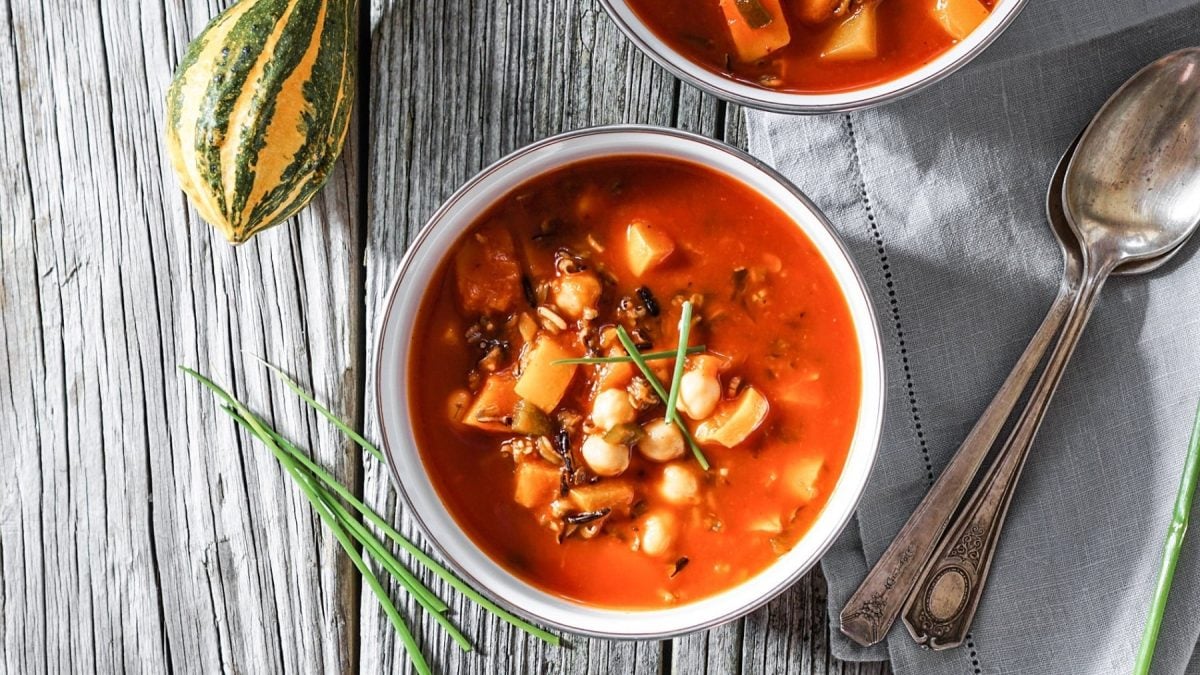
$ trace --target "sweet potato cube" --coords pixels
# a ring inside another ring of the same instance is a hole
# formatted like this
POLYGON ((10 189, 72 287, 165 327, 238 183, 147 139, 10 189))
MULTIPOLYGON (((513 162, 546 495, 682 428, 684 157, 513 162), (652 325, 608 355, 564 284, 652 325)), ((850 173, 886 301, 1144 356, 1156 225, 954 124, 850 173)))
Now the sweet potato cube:
POLYGON ((741 443, 763 423, 769 411, 769 402, 755 387, 747 387, 736 400, 723 402, 712 416, 700 424, 695 431, 696 440, 703 443, 712 442, 731 448, 741 443))
POLYGON ((932 12, 934 17, 946 33, 956 40, 962 40, 983 22, 990 12, 977 0, 935 0, 932 12))
POLYGON ((641 276, 648 270, 665 261, 675 249, 675 243, 665 233, 642 221, 635 221, 628 226, 626 233, 626 245, 627 258, 630 269, 635 276, 641 276))
POLYGON ((506 372, 489 375, 480 391, 461 419, 463 423, 486 431, 509 432, 509 427, 500 421, 503 417, 511 416, 518 398, 514 391, 515 381, 511 374, 506 372))
POLYGON ((617 511, 629 508, 633 502, 635 494, 633 486, 628 481, 618 480, 603 480, 594 484, 578 486, 570 490, 568 497, 573 504, 581 511, 596 511, 607 508, 617 511))
POLYGON ((744 62, 753 62, 790 43, 790 34, 779 0, 756 0, 752 3, 743 3, 743 5, 758 5, 765 14, 766 22, 756 27, 738 5, 737 0, 720 0, 720 6, 723 11, 731 38, 739 59, 744 62))
POLYGON ((552 412, 568 388, 577 369, 577 365, 561 365, 552 362, 561 359, 566 359, 579 356, 548 337, 541 337, 525 355, 523 370, 515 386, 515 394, 548 413, 552 412))
POLYGON ((514 499, 520 505, 531 509, 550 502, 556 497, 560 488, 560 474, 559 470, 539 460, 521 462, 516 469, 514 499))
POLYGON ((469 312, 488 313, 503 313, 515 308, 523 295, 521 278, 522 272, 512 237, 507 229, 493 225, 484 228, 464 240, 454 258, 457 288, 463 309, 469 312))
POLYGON ((824 462, 823 457, 810 456, 800 458, 785 470, 785 484, 799 500, 800 505, 806 504, 813 500, 818 494, 817 481, 824 462))
POLYGON ((877 39, 876 3, 867 3, 835 28, 820 56, 823 60, 861 60, 875 57, 877 53, 877 39))

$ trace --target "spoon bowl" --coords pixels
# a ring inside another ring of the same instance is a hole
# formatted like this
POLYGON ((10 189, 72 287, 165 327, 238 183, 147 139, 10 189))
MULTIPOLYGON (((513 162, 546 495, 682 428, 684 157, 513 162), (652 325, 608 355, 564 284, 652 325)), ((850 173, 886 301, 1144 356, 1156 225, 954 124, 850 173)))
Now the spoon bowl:
MULTIPOLYGON (((1060 159, 1051 178, 1047 191, 1046 206, 1046 216, 1064 259, 1064 264, 1068 266, 1080 266, 1082 256, 1076 235, 1069 222, 1063 207, 1063 192, 1064 180, 1067 168, 1079 143, 1080 137, 1076 137, 1060 159)), ((1156 270, 1171 260, 1183 247, 1183 241, 1180 244, 1165 253, 1154 257, 1127 261, 1118 265, 1111 273, 1115 276, 1129 276, 1148 273, 1156 270)))
POLYGON ((1142 69, 1113 94, 1086 129, 1064 175, 1063 208, 1084 249, 1111 259, 1112 267, 1124 261, 1154 258, 1175 249, 1200 226, 1200 49, 1190 48, 1171 53, 1142 69))

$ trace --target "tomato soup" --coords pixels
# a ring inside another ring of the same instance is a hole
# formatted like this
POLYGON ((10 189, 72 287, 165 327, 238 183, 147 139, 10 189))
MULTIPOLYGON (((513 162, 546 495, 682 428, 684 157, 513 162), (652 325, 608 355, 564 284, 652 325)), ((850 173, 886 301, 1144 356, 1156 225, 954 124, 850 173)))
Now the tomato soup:
POLYGON ((858 89, 893 80, 926 64, 972 32, 988 16, 996 0, 627 0, 628 4, 659 38, 690 60, 710 70, 760 87, 800 93, 828 93, 858 89))
POLYGON ((827 501, 840 475, 855 431, 862 392, 860 356, 848 306, 830 269, 811 241, 780 209, 746 185, 697 164, 643 156, 624 156, 576 163, 530 180, 498 201, 458 240, 430 283, 416 322, 408 376, 413 430, 422 460, 441 499, 468 536, 498 564, 532 585, 572 601, 612 608, 660 608, 690 602, 735 586, 773 563, 806 533, 827 501))

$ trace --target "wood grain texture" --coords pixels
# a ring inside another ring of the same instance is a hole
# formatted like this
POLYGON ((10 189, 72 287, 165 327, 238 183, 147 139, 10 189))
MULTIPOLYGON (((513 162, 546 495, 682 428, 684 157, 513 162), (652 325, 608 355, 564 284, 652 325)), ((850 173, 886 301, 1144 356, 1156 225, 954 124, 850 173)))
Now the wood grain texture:
POLYGON ((16 450, 12 470, 0 473, 0 564, 2 583, 3 672, 243 672, 350 671, 357 624, 357 579, 341 570, 341 555, 271 458, 235 430, 207 393, 175 371, 176 363, 192 364, 238 392, 348 478, 359 464, 346 461, 338 437, 274 384, 240 349, 265 355, 307 380, 338 410, 355 417, 359 369, 352 359, 361 336, 361 276, 358 272, 356 145, 315 206, 295 221, 234 250, 188 209, 160 149, 163 95, 183 47, 221 7, 207 2, 36 2, 0 1, 0 76, 3 80, 4 184, 0 204, 1 341, 4 388, 0 432, 16 450))
MULTIPOLYGON (((0 368, 0 437, 9 442, 9 469, 0 473, 0 672, 404 672, 406 658, 373 597, 269 454, 235 429, 204 390, 175 371, 176 363, 195 366, 232 390, 396 520, 419 542, 421 537, 400 512, 388 479, 242 352, 261 354, 290 372, 338 414, 378 436, 372 401, 373 328, 381 297, 412 235, 447 195, 485 165, 529 142, 568 129, 622 121, 676 126, 744 145, 741 112, 672 78, 631 47, 593 1, 529 0, 458 2, 379 0, 363 4, 363 74, 357 122, 340 166, 318 200, 299 217, 234 249, 188 208, 161 151, 163 94, 187 42, 231 0, 0 0, 0 368)), ((419 639, 437 670, 449 673, 877 673, 884 667, 834 663, 828 653, 823 580, 815 572, 770 606, 726 627, 668 642, 625 643, 570 638, 570 648, 548 649, 434 584, 480 649, 463 655, 405 598, 401 609, 420 624, 419 639)))
MULTIPOLYGON (((368 362, 372 361, 378 311, 402 255, 413 236, 445 198, 484 166, 530 142, 570 129, 610 123, 644 123, 675 126, 745 146, 741 111, 675 80, 634 49, 594 2, 519 0, 463 3, 375 1, 370 16, 372 43, 367 183, 366 288, 368 362)), ((455 618, 476 641, 480 654, 462 654, 426 620, 421 620, 427 655, 445 672, 492 673, 875 673, 887 670, 881 665, 836 664, 828 653, 823 580, 815 572, 784 596, 743 621, 669 642, 624 643, 569 637, 570 648, 550 649, 455 599, 455 618)), ((372 597, 363 596, 361 663, 365 672, 399 672, 407 668, 403 651, 372 597)), ((368 500, 397 515, 405 532, 420 541, 420 532, 400 513, 383 466, 366 466, 364 489, 368 500)), ((374 373, 366 370, 367 434, 379 436, 371 398, 374 373)), ((420 617, 409 601, 408 616, 420 617)))

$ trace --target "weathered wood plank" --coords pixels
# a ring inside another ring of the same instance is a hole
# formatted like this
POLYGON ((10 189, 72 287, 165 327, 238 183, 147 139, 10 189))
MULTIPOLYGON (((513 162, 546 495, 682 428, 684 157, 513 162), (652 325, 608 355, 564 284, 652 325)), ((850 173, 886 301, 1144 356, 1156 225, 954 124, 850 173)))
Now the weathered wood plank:
MULTIPOLYGON (((744 146, 744 127, 740 111, 671 78, 632 48, 595 3, 526 0, 453 3, 375 1, 371 10, 371 117, 368 134, 367 299, 368 363, 373 360, 377 310, 401 256, 416 231, 454 189, 487 164, 525 144, 564 130, 605 123, 636 122, 676 126, 744 146)), ((409 604, 405 607, 422 625, 427 655, 445 672, 735 672, 744 664, 754 672, 878 672, 877 666, 843 668, 828 657, 823 580, 813 574, 784 597, 744 621, 668 643, 620 643, 571 638, 571 649, 551 650, 476 610, 457 603, 456 618, 476 640, 482 654, 463 655, 409 604)), ((368 672, 395 672, 406 668, 404 654, 373 598, 363 596, 362 668, 368 672)), ((366 467, 364 492, 372 503, 386 504, 389 514, 400 510, 383 467, 366 467)), ((377 435, 378 425, 369 395, 366 408, 368 434, 377 435)), ((399 513, 404 531, 420 541, 420 533, 399 513)), ((373 391, 372 372, 367 370, 367 392, 373 391)))
MULTIPOLYGON (((531 0, 516 2, 444 3, 426 2, 375 2, 372 11, 372 112, 369 136, 367 271, 368 351, 373 351, 375 313, 401 255, 414 233, 455 188, 488 163, 529 142, 565 129, 621 121, 665 124, 670 122, 676 83, 626 43, 596 6, 531 0)), ((422 620, 427 655, 444 672, 658 672, 664 667, 662 645, 573 640, 571 649, 551 650, 456 600, 456 618, 476 640, 481 654, 462 655, 426 620, 422 620)), ((363 599, 362 669, 367 672, 399 672, 406 660, 390 628, 372 599, 363 599)), ((373 502, 396 508, 388 477, 380 467, 368 466, 365 472, 365 495, 373 502)), ((368 433, 376 434, 378 425, 368 404, 368 433)), ((404 531, 413 532, 411 524, 404 520, 404 531)), ((368 371, 367 392, 374 387, 368 371)))
POLYGON ((238 434, 205 393, 174 370, 177 363, 193 364, 241 394, 350 479, 359 464, 345 459, 338 437, 271 381, 240 349, 265 355, 314 384, 320 396, 349 417, 357 416, 358 371, 353 361, 361 327, 360 244, 356 230, 355 146, 313 210, 238 250, 227 245, 186 206, 160 149, 162 101, 172 70, 189 39, 224 5, 201 2, 18 2, 0 1, 0 79, 4 84, 3 127, 4 183, 0 200, 0 268, 4 292, 0 320, 6 393, 1 399, 0 433, 18 449, 0 480, 3 672, 169 671, 229 672, 351 671, 357 615, 357 580, 339 568, 340 555, 269 455, 238 434))

